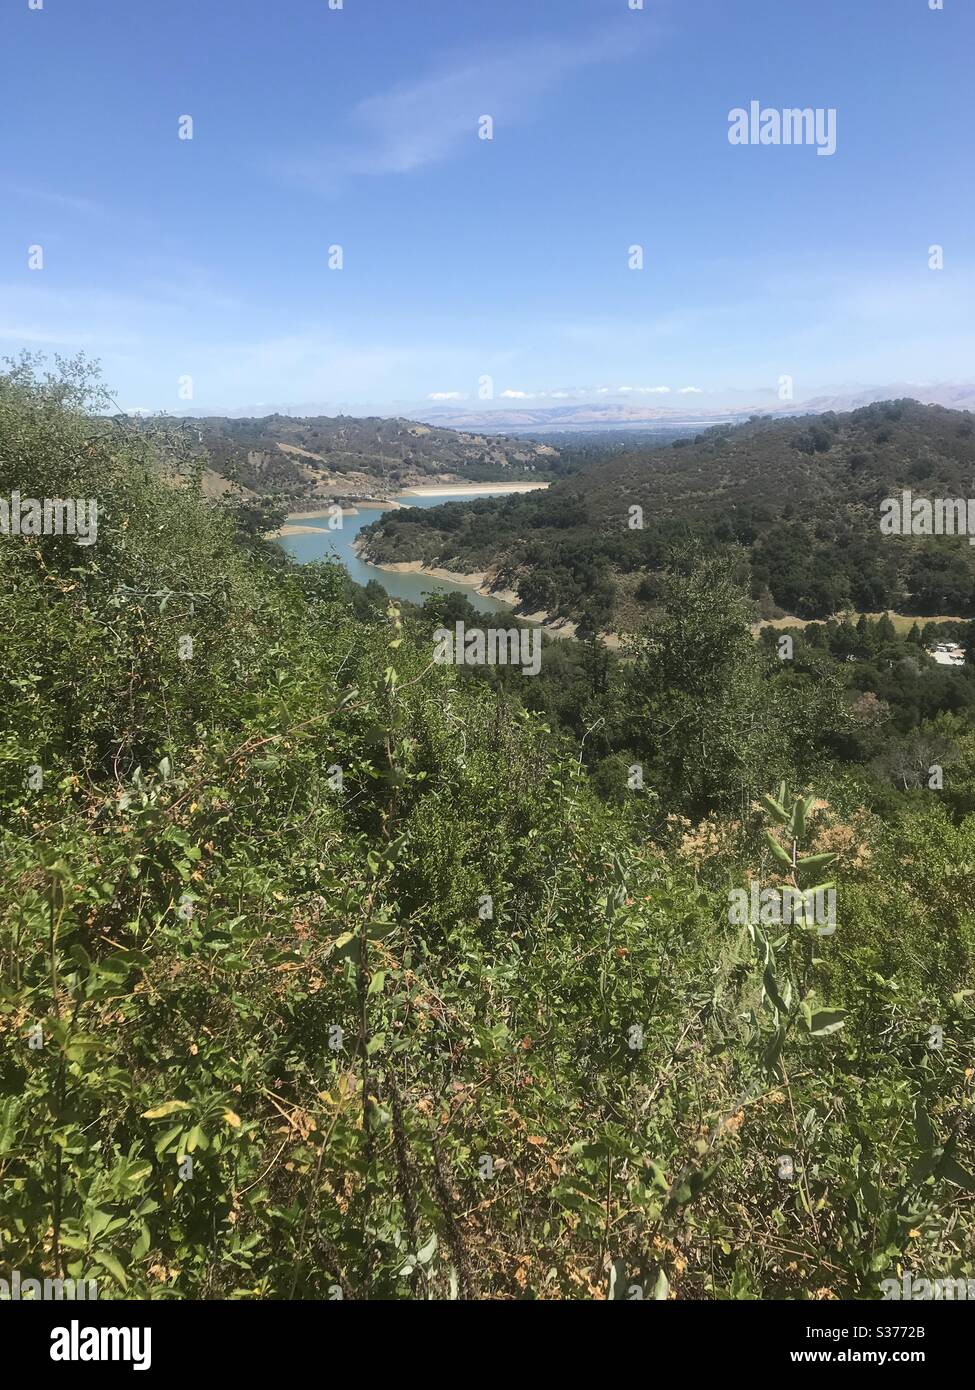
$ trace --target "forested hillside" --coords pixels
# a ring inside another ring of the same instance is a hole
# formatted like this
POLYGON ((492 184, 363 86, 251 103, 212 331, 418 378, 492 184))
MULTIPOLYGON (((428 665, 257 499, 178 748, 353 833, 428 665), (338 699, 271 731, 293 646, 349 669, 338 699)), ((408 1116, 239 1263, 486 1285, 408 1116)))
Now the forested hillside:
POLYGON ((277 414, 261 418, 208 417, 175 419, 155 416, 139 421, 140 427, 154 434, 165 428, 182 431, 189 449, 218 475, 254 493, 271 496, 290 505, 390 494, 403 487, 451 478, 469 482, 547 478, 554 475, 560 452, 549 445, 503 437, 491 438, 394 418, 318 417, 303 419, 277 414))
MULTIPOLYGON (((658 617, 616 663, 598 643, 545 650, 550 710, 530 679, 435 664, 432 635, 447 609, 402 610, 354 588, 336 566, 293 566, 229 506, 204 501, 174 439, 171 473, 159 472, 166 442, 112 427, 84 377, 36 382, 26 366, 0 378, 0 496, 98 498, 98 543, 79 547, 69 535, 0 535, 0 845, 4 866, 0 947, 0 1264, 28 1275, 97 1278, 102 1298, 877 1299, 881 1280, 912 1268, 930 1277, 974 1277, 975 761, 964 707, 954 734, 968 753, 944 769, 945 796, 927 779, 879 784, 864 762, 897 697, 865 711, 838 669, 849 639, 878 680, 889 674, 886 631, 803 638, 794 671, 749 632, 750 602, 720 550, 659 553, 658 617), (836 891, 836 929, 736 917, 728 904, 753 886, 836 891), (573 662, 576 709, 554 704, 560 662, 573 662), (606 719, 619 742, 589 758, 606 719)), ((902 466, 963 471, 973 445, 947 411, 926 452, 913 406, 838 423, 825 454, 795 449, 794 525, 820 562, 831 541, 805 513, 827 514, 815 477, 872 497, 884 429, 914 442, 902 466), (848 455, 871 432, 864 471, 848 455)), ((659 544, 680 507, 674 470, 699 471, 701 529, 718 465, 730 496, 752 434, 673 452, 650 492, 638 459, 610 463, 595 501, 562 484, 539 512, 539 557, 560 515, 567 546, 599 502, 595 551, 608 565, 612 510, 639 496, 659 499, 659 544)), ((780 427, 771 426, 766 466, 782 460, 780 427)), ((787 509, 765 471, 766 507, 787 509)), ((739 503, 758 514, 757 477, 739 503)))
POLYGON ((971 414, 905 400, 873 405, 851 412, 784 421, 759 419, 740 427, 712 429, 692 442, 676 441, 669 449, 633 452, 596 463, 540 493, 384 516, 364 533, 364 555, 378 563, 414 559, 460 572, 489 572, 500 589, 517 589, 525 612, 540 611, 581 620, 586 628, 609 629, 637 624, 656 601, 669 548, 676 540, 697 539, 709 549, 736 555, 745 585, 764 617, 788 612, 810 620, 848 609, 870 612, 890 609, 910 615, 975 615, 975 551, 964 538, 881 536, 879 503, 904 489, 925 497, 968 497, 975 472, 975 422, 971 414), (633 525, 631 507, 643 508, 633 525))

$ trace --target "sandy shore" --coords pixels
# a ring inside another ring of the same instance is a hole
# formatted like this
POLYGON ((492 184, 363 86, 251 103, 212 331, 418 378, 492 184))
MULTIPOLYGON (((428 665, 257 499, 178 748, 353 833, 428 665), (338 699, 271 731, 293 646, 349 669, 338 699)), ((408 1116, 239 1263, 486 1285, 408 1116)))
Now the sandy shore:
MULTIPOLYGON (((267 535, 267 539, 275 540, 288 536, 308 534, 317 534, 324 528, 316 526, 302 525, 303 521, 319 519, 330 519, 334 514, 334 507, 340 504, 335 504, 326 508, 302 510, 289 515, 284 525, 267 535)), ((343 506, 341 509, 343 521, 345 517, 358 515, 358 508, 343 506)))
POLYGON ((508 483, 494 483, 490 482, 425 485, 416 485, 402 489, 397 496, 459 496, 470 493, 487 492, 496 494, 529 492, 533 490, 546 489, 550 486, 548 482, 536 482, 525 481, 508 483))
POLYGON ((319 534, 326 528, 304 525, 295 525, 289 523, 282 526, 276 530, 268 533, 267 538, 273 540, 289 536, 309 534, 319 534))
POLYGON ((354 505, 336 502, 324 507, 315 509, 308 508, 289 513, 285 525, 296 525, 305 521, 327 519, 333 517, 335 508, 340 508, 343 518, 358 515, 361 510, 380 510, 400 508, 402 504, 394 499, 368 498, 357 498, 354 505))
MULTIPOLYGON (((480 587, 486 579, 486 573, 472 574, 453 572, 443 568, 428 568, 419 560, 399 562, 380 563, 362 556, 358 537, 351 544, 351 549, 360 559, 378 569, 396 573, 421 573, 431 577, 476 588, 481 592, 480 587)), ((484 590, 486 597, 488 591, 484 590)))
POLYGON ((303 510, 289 514, 288 523, 297 522, 308 519, 317 519, 328 518, 332 516, 334 507, 341 506, 343 515, 356 515, 358 510, 354 507, 344 506, 338 502, 324 508, 303 510))

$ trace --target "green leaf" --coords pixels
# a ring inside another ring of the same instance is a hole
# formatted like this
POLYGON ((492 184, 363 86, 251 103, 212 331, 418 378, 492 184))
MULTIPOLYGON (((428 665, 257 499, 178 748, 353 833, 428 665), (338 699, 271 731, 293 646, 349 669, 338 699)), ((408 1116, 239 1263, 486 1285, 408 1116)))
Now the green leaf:
POLYGON ((785 825, 789 820, 788 811, 770 796, 761 796, 761 803, 773 818, 780 824, 785 825))
POLYGON ((829 880, 818 884, 812 885, 803 889, 803 896, 820 894, 836 888, 835 880, 829 880))
POLYGON ((156 1141, 155 1148, 156 1157, 160 1157, 167 1150, 176 1138, 181 1135, 184 1129, 184 1125, 180 1123, 168 1130, 156 1141))
POLYGON ((100 1251, 93 1255, 93 1261, 105 1268, 120 1285, 123 1289, 127 1289, 128 1285, 127 1277, 120 1263, 115 1257, 104 1252, 100 1251))
POLYGON ((948 1181, 968 1192, 975 1192, 975 1178, 959 1165, 954 1158, 946 1154, 942 1159, 938 1167, 939 1175, 948 1181))
POLYGON ((190 1104, 180 1100, 171 1100, 159 1106, 142 1113, 142 1118, 151 1119, 164 1118, 175 1113, 191 1110, 190 1104))
POLYGON ((768 844, 777 863, 787 872, 791 872, 793 868, 793 863, 791 857, 779 843, 771 831, 765 830, 765 836, 768 844))
POLYGON ((842 1009, 812 1008, 804 1003, 803 1009, 810 1035, 816 1037, 821 1037, 837 1032, 844 1027, 848 1016, 847 1011, 842 1009))
POLYGON ((83 1251, 87 1249, 88 1241, 83 1237, 66 1234, 62 1231, 60 1237, 60 1244, 70 1249, 78 1251, 83 1251))
POLYGON ((65 1048, 65 1054, 68 1060, 75 1062, 84 1061, 89 1054, 98 1053, 104 1053, 108 1051, 107 1046, 96 1038, 86 1035, 73 1035, 65 1048))
POLYGON ((438 1247, 438 1238, 436 1233, 434 1232, 426 1243, 421 1248, 418 1252, 416 1258, 418 1263, 422 1265, 429 1263, 438 1247))
POLYGON ((770 962, 765 968, 763 975, 763 982, 766 993, 780 1012, 787 1014, 789 1010, 788 1004, 781 994, 770 962))
POLYGON ((936 1147, 936 1136, 925 1108, 921 1101, 916 1101, 914 1111, 914 1126, 918 1141, 924 1150, 930 1152, 936 1147))
POLYGON ((97 1208, 88 1219, 86 1228, 90 1237, 96 1237, 109 1225, 112 1220, 111 1213, 105 1211, 97 1208))
POLYGON ((370 941, 377 941, 381 940, 391 932, 395 927, 396 923, 376 919, 368 922, 366 928, 366 932, 367 936, 370 941))
POLYGON ((783 1022, 769 1038, 762 1052, 762 1064, 768 1073, 774 1074, 784 1045, 786 1033, 786 1027, 783 1022))
POLYGON ((824 853, 797 859, 796 869, 799 874, 817 873, 836 862, 838 857, 836 853, 824 853))
POLYGON ((197 1148, 204 1150, 209 1147, 209 1141, 205 1133, 200 1125, 195 1125, 187 1134, 184 1147, 187 1154, 193 1154, 197 1148))

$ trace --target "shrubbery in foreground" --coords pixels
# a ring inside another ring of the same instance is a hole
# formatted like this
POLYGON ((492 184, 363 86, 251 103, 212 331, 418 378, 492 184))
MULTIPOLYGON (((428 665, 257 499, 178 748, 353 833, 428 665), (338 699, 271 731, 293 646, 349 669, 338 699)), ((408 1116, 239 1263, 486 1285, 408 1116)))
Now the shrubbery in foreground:
MULTIPOLYGON (((64 538, 4 538, 0 550, 0 804, 4 882, 0 944, 0 1264, 30 1276, 97 1277, 103 1297, 504 1297, 877 1297, 881 1279, 906 1267, 930 1277, 974 1275, 972 981, 975 818, 954 822, 933 794, 883 823, 863 809, 855 781, 827 774, 797 823, 792 793, 689 824, 639 796, 609 805, 590 788, 577 754, 506 694, 431 662, 428 629, 395 610, 357 617, 340 572, 287 567, 159 463, 153 442, 86 413, 84 383, 38 383, 22 370, 0 380, 0 493, 99 498, 99 543, 85 550, 64 538), (840 905, 836 932, 729 922, 729 890, 796 879, 795 860, 819 855, 840 905)), ((768 769, 752 766, 750 781, 767 791, 768 769)))

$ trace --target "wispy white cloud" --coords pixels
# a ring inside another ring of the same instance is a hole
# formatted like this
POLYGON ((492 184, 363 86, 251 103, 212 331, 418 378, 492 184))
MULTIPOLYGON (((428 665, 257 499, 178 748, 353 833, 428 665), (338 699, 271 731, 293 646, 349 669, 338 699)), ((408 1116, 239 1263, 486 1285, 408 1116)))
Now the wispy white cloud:
POLYGON ((549 39, 471 57, 455 55, 426 77, 397 85, 389 91, 361 100, 351 111, 342 138, 307 150, 282 165, 278 157, 272 166, 288 177, 322 191, 333 191, 345 178, 361 175, 407 174, 453 156, 466 146, 473 151, 480 143, 477 123, 486 114, 494 121, 494 139, 501 140, 513 124, 530 116, 543 98, 563 80, 587 66, 633 56, 649 31, 634 42, 633 27, 610 27, 584 40, 549 39))
POLYGON ((5 198, 16 197, 28 203, 38 203, 64 210, 78 212, 91 215, 101 215, 104 210, 101 205, 89 198, 72 194, 30 186, 15 182, 4 182, 0 189, 5 198))

